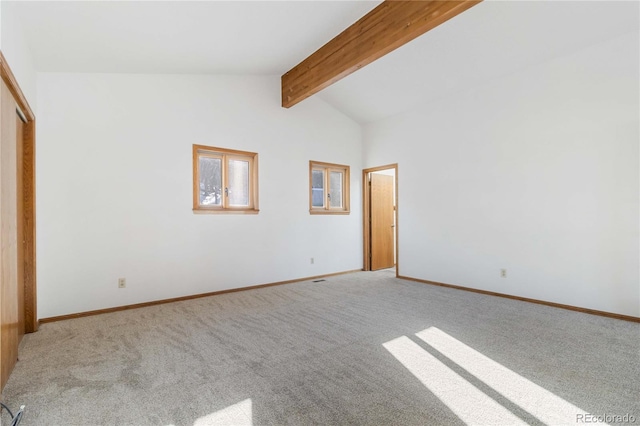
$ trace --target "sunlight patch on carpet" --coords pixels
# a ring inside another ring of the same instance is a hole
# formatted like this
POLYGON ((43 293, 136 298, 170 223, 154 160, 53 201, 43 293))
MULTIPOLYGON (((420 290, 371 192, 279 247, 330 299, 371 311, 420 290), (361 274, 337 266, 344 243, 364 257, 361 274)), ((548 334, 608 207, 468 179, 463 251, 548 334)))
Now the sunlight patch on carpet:
MULTIPOLYGON (((503 398, 493 398, 452 369, 432 354, 406 336, 395 339, 382 345, 455 414, 466 424, 527 424, 506 406, 512 404, 545 424, 571 424, 590 415, 585 411, 509 369, 434 326, 416 333, 417 337, 445 358, 508 401, 503 407, 498 400, 503 398)), ((607 424, 602 421, 597 424, 607 424)))
POLYGON ((575 423, 579 415, 584 416, 588 413, 549 391, 514 372, 435 327, 431 327, 415 334, 416 336, 500 394, 546 424, 568 424, 575 423))
POLYGON ((457 416, 464 422, 468 424, 501 425, 526 425, 526 423, 494 400, 478 389, 407 337, 401 336, 382 345, 457 416))
POLYGON ((195 421, 193 426, 233 425, 238 426, 253 426, 252 405, 252 399, 247 399, 238 403, 199 418, 195 421))

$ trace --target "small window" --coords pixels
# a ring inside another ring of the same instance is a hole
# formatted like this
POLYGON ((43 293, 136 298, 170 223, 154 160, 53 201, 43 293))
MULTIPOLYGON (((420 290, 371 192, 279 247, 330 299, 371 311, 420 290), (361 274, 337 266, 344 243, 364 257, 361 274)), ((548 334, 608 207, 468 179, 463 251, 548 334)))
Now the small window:
POLYGON ((219 148, 193 144, 193 210, 197 212, 214 213, 258 213, 258 190, 257 179, 258 157, 256 153, 219 148))
POLYGON ((310 161, 310 214, 349 214, 349 179, 350 166, 310 161))

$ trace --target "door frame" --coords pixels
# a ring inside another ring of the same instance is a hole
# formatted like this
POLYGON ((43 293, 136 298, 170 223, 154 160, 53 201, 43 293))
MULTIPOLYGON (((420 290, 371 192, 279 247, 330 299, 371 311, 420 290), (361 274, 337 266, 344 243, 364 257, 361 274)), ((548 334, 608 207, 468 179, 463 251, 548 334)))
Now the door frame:
POLYGON ((363 193, 363 271, 371 271, 371 250, 370 246, 371 224, 370 217, 371 213, 370 204, 370 183, 368 179, 368 174, 373 172, 392 169, 395 171, 394 181, 395 189, 395 253, 396 277, 400 276, 399 269, 399 219, 398 186, 398 164, 395 163, 387 165, 364 169, 362 170, 363 193))
POLYGON ((25 333, 38 331, 36 276, 36 253, 35 190, 35 132, 36 122, 35 115, 19 85, 4 56, 0 50, 0 76, 13 96, 18 106, 26 119, 24 126, 22 145, 22 158, 16 160, 22 163, 22 200, 23 204, 22 215, 16 219, 22 222, 23 236, 23 264, 18 266, 22 271, 24 290, 24 309, 25 333))

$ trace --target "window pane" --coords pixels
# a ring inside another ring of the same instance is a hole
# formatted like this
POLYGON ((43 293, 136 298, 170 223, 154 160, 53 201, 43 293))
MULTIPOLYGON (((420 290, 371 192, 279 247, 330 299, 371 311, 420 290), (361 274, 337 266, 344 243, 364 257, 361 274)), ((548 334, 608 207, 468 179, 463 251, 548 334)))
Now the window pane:
POLYGON ((343 172, 330 171, 330 189, 329 187, 330 194, 330 208, 342 208, 342 192, 343 172))
POLYGON ((222 200, 221 196, 222 192, 222 183, 221 162, 221 158, 214 158, 203 156, 199 156, 199 199, 200 205, 205 205, 220 206, 222 200))
POLYGON ((324 171, 320 170, 312 170, 312 207, 324 207, 324 171))
POLYGON ((228 188, 229 204, 231 206, 249 206, 249 161, 235 160, 231 159, 228 164, 229 168, 228 175, 229 184, 228 188))

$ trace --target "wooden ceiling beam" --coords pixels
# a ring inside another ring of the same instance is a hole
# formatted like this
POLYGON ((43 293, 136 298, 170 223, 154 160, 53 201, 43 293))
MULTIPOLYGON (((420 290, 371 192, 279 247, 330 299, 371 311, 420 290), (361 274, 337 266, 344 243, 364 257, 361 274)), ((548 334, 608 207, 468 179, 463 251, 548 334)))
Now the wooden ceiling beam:
POLYGON ((483 0, 461 0, 457 1, 427 0, 400 1, 386 0, 344 31, 323 46, 281 77, 282 89, 282 106, 288 108, 323 89, 390 52, 470 8, 483 0))

